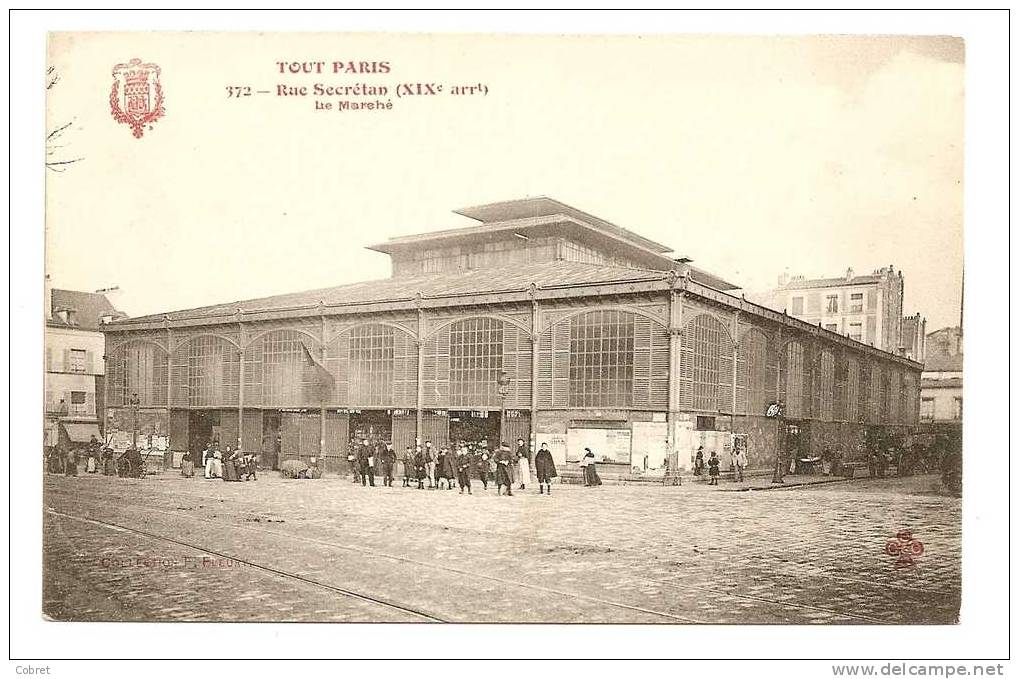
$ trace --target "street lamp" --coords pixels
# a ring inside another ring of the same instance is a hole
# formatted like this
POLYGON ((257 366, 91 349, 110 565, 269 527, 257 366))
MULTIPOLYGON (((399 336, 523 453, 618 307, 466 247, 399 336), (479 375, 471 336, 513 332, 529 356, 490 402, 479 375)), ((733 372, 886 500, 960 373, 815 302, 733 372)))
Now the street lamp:
POLYGON ((775 455, 775 467, 773 475, 772 483, 784 483, 783 476, 783 453, 786 443, 786 428, 784 416, 784 403, 781 401, 776 401, 768 405, 766 413, 766 417, 777 419, 778 429, 776 438, 777 448, 775 455))
POLYGON ((508 372, 502 370, 499 375, 497 381, 500 398, 500 429, 499 433, 500 445, 503 440, 505 429, 505 404, 509 391, 512 380, 508 372))

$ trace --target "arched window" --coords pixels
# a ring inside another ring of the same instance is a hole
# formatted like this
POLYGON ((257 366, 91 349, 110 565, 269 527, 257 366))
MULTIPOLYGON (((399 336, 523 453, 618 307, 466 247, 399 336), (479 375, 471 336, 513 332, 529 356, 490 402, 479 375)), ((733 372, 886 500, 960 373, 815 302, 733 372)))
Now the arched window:
POLYGON ((633 400, 634 352, 634 315, 618 310, 597 310, 582 314, 571 319, 569 341, 569 405, 573 407, 630 407, 633 400))
POLYGON ((325 395, 328 407, 363 407, 406 408, 415 406, 417 397, 417 346, 408 332, 384 323, 371 323, 354 326, 342 332, 327 344, 325 355, 325 367, 334 382, 325 395))
POLYGON ((868 410, 865 421, 869 423, 880 423, 886 421, 887 407, 887 376, 882 368, 876 365, 871 367, 870 372, 870 386, 868 410))
POLYGON ((744 336, 740 344, 739 359, 741 363, 742 379, 746 389, 746 404, 747 412, 751 414, 764 414, 770 402, 774 400, 774 366, 769 377, 768 338, 760 331, 750 330, 744 336))
POLYGON ((888 382, 887 408, 888 422, 893 423, 900 423, 901 393, 901 376, 898 371, 893 370, 889 372, 888 382))
POLYGON ((238 349, 224 338, 208 335, 201 335, 191 339, 175 350, 173 358, 172 377, 173 405, 192 407, 210 407, 235 406, 238 402, 239 393, 240 363, 238 349))
POLYGON ((348 352, 350 383, 350 400, 352 404, 377 405, 392 404, 394 397, 394 327, 378 324, 371 324, 355 327, 350 333, 348 352))
POLYGON ((727 330, 719 320, 707 314, 700 314, 686 324, 683 331, 680 379, 680 403, 684 408, 713 412, 728 412, 732 410, 733 365, 733 346, 727 330))
POLYGON ((846 362, 846 408, 845 419, 849 422, 857 422, 859 418, 860 380, 859 364, 857 360, 849 357, 846 362))
POLYGON ((108 406, 120 406, 128 404, 132 395, 137 395, 141 406, 167 406, 167 388, 169 360, 166 352, 155 343, 144 341, 130 341, 113 349, 107 358, 108 406))
POLYGON ((813 415, 825 421, 832 421, 834 412, 835 357, 830 350, 823 350, 818 354, 817 365, 817 382, 814 386, 816 398, 816 407, 813 415))
POLYGON ((870 366, 862 363, 859 366, 859 384, 857 416, 857 422, 867 422, 871 421, 872 413, 874 408, 873 395, 873 372, 870 366))
POLYGON ((493 318, 469 318, 452 324, 449 329, 449 380, 450 398, 453 404, 467 406, 482 406, 499 402, 498 379, 503 367, 503 321, 493 318))
POLYGON ((245 404, 267 407, 283 407, 320 406, 323 399, 328 397, 332 390, 333 377, 320 362, 319 349, 309 336, 294 330, 281 329, 270 332, 253 341, 245 350, 245 404))
POLYGON ((804 405, 806 378, 805 348, 802 344, 794 340, 786 345, 781 367, 782 377, 782 391, 781 398, 784 402, 786 417, 801 418, 807 415, 804 405))

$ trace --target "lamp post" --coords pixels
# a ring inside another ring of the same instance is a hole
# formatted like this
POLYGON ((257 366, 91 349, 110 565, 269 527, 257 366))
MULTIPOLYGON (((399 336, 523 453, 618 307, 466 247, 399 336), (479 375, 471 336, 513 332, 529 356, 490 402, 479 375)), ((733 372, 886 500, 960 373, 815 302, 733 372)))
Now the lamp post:
POLYGON ((777 448, 775 456, 775 467, 773 475, 772 483, 784 483, 783 476, 783 452, 785 447, 786 433, 786 429, 784 417, 784 404, 780 401, 775 401, 768 406, 766 416, 777 419, 778 429, 776 440, 777 448))
POLYGON ((138 417, 139 399, 137 393, 133 393, 129 400, 129 404, 132 410, 133 419, 132 438, 132 448, 137 451, 138 421, 138 417))
POLYGON ((505 405, 512 379, 506 371, 501 370, 497 380, 498 386, 498 390, 500 397, 500 422, 499 441, 501 446, 504 437, 505 427, 505 405))

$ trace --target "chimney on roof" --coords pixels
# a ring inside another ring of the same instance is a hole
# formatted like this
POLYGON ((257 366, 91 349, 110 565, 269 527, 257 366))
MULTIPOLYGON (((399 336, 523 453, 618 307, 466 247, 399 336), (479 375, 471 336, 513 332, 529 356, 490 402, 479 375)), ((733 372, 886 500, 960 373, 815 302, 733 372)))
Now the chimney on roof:
POLYGON ((53 315, 52 300, 52 291, 51 282, 49 274, 46 274, 44 278, 44 296, 45 294, 44 303, 44 316, 46 320, 51 319, 53 315))
POLYGON ((113 307, 118 308, 118 301, 122 292, 118 285, 105 288, 97 289, 95 293, 104 295, 113 307))
POLYGON ((790 278, 788 272, 783 272, 778 278, 778 285, 780 288, 788 285, 790 278))

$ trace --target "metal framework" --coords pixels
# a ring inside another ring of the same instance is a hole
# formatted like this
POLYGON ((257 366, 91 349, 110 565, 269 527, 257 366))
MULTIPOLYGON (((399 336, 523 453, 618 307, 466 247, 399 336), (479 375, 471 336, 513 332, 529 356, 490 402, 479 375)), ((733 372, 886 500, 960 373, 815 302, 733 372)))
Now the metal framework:
POLYGON ((498 379, 503 367, 503 323, 496 318, 469 318, 449 325, 449 396, 452 404, 465 406, 499 403, 498 379))
POLYGON ((585 313, 572 318, 570 322, 569 377, 569 404, 573 407, 629 407, 633 400, 634 348, 634 315, 616 310, 600 310, 585 313))
POLYGON ((394 403, 394 376, 395 372, 394 327, 378 324, 370 324, 356 327, 351 331, 348 350, 350 383, 350 401, 355 404, 386 406, 394 403))

